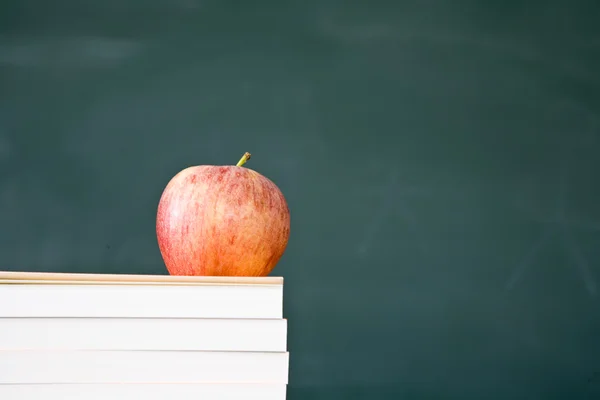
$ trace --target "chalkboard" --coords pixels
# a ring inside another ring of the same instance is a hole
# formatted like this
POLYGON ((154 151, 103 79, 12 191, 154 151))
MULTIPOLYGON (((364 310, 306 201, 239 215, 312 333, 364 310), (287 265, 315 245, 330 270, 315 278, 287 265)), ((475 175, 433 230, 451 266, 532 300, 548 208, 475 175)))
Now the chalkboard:
POLYGON ((398 2, 149 0, 74 1, 11 0, 2 2, 0 18, 0 268, 10 270, 113 273, 167 273, 157 247, 154 224, 159 197, 168 180, 181 169, 196 164, 234 164, 246 150, 253 155, 247 166, 273 179, 287 197, 293 218, 289 247, 272 275, 285 276, 285 313, 290 322, 290 399, 588 399, 600 397, 600 184, 600 4, 596 2, 494 2, 452 1, 398 2))

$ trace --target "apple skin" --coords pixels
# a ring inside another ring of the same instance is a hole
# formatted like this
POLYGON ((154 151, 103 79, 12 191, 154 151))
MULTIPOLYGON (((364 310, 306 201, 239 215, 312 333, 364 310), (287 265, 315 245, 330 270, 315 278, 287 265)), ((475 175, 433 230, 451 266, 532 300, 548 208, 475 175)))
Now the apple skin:
POLYGON ((286 200, 278 187, 269 179, 253 170, 239 166, 198 165, 186 168, 174 176, 169 182, 162 193, 157 210, 156 231, 159 248, 167 269, 170 275, 204 276, 240 276, 253 277, 266 276, 273 270, 285 251, 290 236, 290 213, 286 200))

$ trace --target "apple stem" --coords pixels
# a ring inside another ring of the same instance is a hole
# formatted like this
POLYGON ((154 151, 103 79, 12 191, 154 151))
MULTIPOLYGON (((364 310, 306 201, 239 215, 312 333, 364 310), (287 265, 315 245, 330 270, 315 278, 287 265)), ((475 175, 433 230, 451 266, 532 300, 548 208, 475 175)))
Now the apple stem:
POLYGON ((242 166, 251 158, 251 154, 249 152, 245 152, 245 153, 238 162, 236 166, 240 167, 242 166))

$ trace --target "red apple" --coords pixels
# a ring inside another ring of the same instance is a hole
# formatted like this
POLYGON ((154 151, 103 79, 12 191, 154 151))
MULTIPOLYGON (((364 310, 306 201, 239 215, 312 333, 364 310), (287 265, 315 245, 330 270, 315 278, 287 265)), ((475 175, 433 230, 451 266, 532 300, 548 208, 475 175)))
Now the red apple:
POLYGON ((278 187, 269 179, 257 172, 242 166, 251 156, 247 152, 235 166, 202 165, 189 167, 181 171, 170 180, 163 192, 158 205, 156 231, 159 248, 170 275, 219 276, 267 276, 277 264, 286 249, 290 232, 290 214, 286 200, 278 187))

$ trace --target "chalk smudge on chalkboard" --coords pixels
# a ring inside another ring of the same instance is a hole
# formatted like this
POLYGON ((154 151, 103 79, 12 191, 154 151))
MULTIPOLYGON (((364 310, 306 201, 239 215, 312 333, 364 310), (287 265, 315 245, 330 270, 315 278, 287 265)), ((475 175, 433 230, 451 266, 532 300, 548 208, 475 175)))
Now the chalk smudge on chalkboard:
POLYGON ((138 55, 143 47, 139 42, 129 40, 98 37, 6 37, 0 36, 0 65, 16 67, 65 67, 69 68, 76 67, 113 67, 128 59, 138 55))
POLYGON ((0 128, 0 162, 8 160, 11 155, 12 151, 12 147, 10 142, 8 138, 4 133, 1 127, 0 128))
POLYGON ((417 241, 417 245, 424 256, 429 254, 427 245, 421 240, 417 234, 419 223, 415 214, 405 203, 404 197, 408 195, 420 192, 417 188, 400 188, 398 184, 398 171, 394 169, 391 174, 384 192, 384 202, 381 206, 377 208, 373 216, 366 225, 363 234, 363 238, 357 248, 357 253, 363 257, 367 255, 378 233, 382 227, 391 217, 395 210, 400 211, 404 220, 407 224, 407 227, 412 231, 413 239, 417 241))
POLYGON ((569 255, 572 262, 578 270, 585 287, 590 296, 595 296, 597 292, 597 286, 586 258, 572 232, 573 227, 567 217, 567 200, 569 188, 568 180, 569 172, 569 167, 566 162, 562 163, 557 181, 557 186, 555 198, 555 208, 553 217, 539 222, 546 227, 539 238, 513 270, 507 282, 506 287, 507 290, 513 290, 518 282, 524 274, 535 262, 540 251, 548 246, 548 241, 552 238, 557 239, 569 255))
POLYGON ((587 260, 581 249, 579 244, 574 237, 571 231, 567 229, 563 232, 564 238, 564 244, 566 248, 571 254, 573 261, 577 267, 585 285, 586 289, 590 295, 595 296, 597 292, 597 285, 593 276, 587 260))

